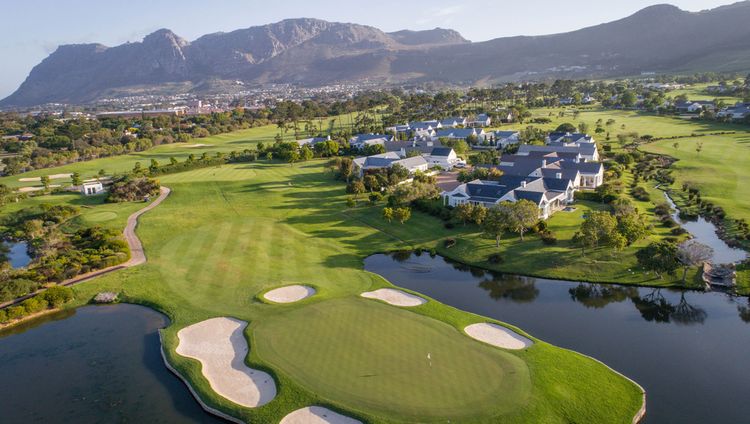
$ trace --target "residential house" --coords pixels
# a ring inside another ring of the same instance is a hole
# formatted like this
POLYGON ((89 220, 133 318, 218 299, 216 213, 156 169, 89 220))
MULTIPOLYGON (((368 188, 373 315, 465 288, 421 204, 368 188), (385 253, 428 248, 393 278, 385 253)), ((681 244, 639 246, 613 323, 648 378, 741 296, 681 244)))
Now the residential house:
POLYGON ((603 184, 604 174, 604 166, 599 162, 586 162, 579 154, 534 152, 529 155, 502 155, 499 165, 484 166, 490 168, 496 168, 506 175, 525 177, 534 177, 557 178, 557 174, 562 174, 559 176, 572 181, 574 189, 593 189, 603 184))
POLYGON ((440 140, 430 138, 422 140, 417 139, 406 141, 393 141, 385 143, 385 148, 387 152, 394 152, 403 158, 412 155, 413 153, 417 153, 421 155, 427 155, 431 153, 434 148, 443 146, 440 140))
POLYGON ((492 121, 489 115, 483 113, 476 116, 473 120, 468 123, 469 126, 474 127, 487 127, 491 125, 491 121, 492 121))
POLYGON ((351 147, 359 149, 363 149, 368 146, 377 144, 381 145, 385 145, 385 143, 393 141, 396 138, 392 135, 374 134, 359 134, 350 138, 349 142, 351 147))
POLYGON ((465 163, 460 159, 452 148, 448 147, 434 147, 428 156, 426 154, 425 158, 429 163, 430 168, 438 166, 447 171, 451 170, 455 166, 460 163, 465 163))
POLYGON ((450 117, 440 121, 441 128, 452 128, 463 127, 467 125, 467 119, 464 117, 450 117))
POLYGON ((391 167, 397 164, 402 166, 408 170, 411 175, 418 171, 426 172, 429 168, 429 164, 425 158, 420 155, 403 158, 394 152, 386 152, 386 153, 364 157, 357 158, 353 160, 354 168, 361 178, 367 170, 386 169, 391 167))
POLYGON ((520 133, 517 131, 496 131, 493 133, 491 133, 494 143, 498 149, 503 149, 510 145, 517 144, 520 142, 520 133))
POLYGON ((680 113, 699 113, 703 111, 704 103, 708 103, 713 104, 712 102, 685 101, 678 101, 674 103, 675 112, 680 113))
POLYGON ((299 146, 300 147, 307 145, 311 147, 318 143, 324 142, 327 141, 331 141, 330 136, 326 136, 328 137, 315 137, 304 139, 296 140, 296 142, 299 146))
POLYGON ((594 143, 595 141, 592 136, 582 133, 553 132, 552 132, 546 138, 546 144, 553 143, 575 144, 584 143, 594 143))
POLYGON ((478 139, 484 139, 486 133, 485 133, 483 129, 469 128, 455 128, 451 129, 445 129, 439 130, 434 134, 434 138, 437 139, 445 138, 452 139, 459 139, 466 140, 470 137, 475 137, 478 139))
POLYGON ((527 200, 536 204, 539 209, 539 215, 540 219, 546 219, 554 213, 573 201, 575 190, 571 181, 563 178, 523 177, 503 175, 498 181, 475 180, 461 185, 449 192, 442 192, 444 204, 455 207, 460 204, 469 203, 491 207, 505 201, 514 202, 521 200, 527 200))
POLYGON ((735 120, 741 120, 747 118, 750 114, 750 103, 746 103, 738 102, 733 106, 725 108, 718 112, 716 116, 722 118, 729 118, 735 120))
POLYGON ((548 153, 569 154, 580 155, 581 159, 585 161, 597 162, 599 159, 598 149, 595 143, 581 143, 573 145, 568 145, 557 142, 552 142, 543 146, 538 145, 522 144, 517 153, 518 155, 527 156, 531 154, 543 153, 547 154, 548 153))

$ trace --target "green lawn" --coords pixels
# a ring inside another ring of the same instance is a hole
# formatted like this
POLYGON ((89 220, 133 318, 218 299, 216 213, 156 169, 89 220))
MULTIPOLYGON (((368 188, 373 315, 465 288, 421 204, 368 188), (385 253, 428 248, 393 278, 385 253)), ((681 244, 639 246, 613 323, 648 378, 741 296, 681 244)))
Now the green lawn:
MULTIPOLYGON (((122 291, 129 301, 149 305, 167 314, 173 323, 163 332, 166 354, 172 364, 190 381, 207 404, 252 422, 275 422, 293 410, 316 403, 371 423, 412 422, 416 416, 426 422, 628 422, 640 406, 639 388, 593 360, 539 341, 525 351, 503 351, 472 340, 460 332, 465 325, 486 320, 432 301, 411 311, 359 298, 360 292, 390 285, 377 275, 362 271, 362 259, 371 253, 436 243, 448 233, 435 218, 414 214, 413 225, 384 224, 375 209, 346 210, 343 185, 333 181, 320 160, 293 166, 260 162, 224 166, 164 176, 161 182, 174 190, 160 206, 142 217, 138 230, 149 260, 145 265, 122 270, 76 286, 77 306, 104 290, 122 291), (270 372, 277 381, 278 397, 258 409, 243 408, 215 394, 201 374, 199 362, 174 354, 179 328, 216 316, 232 316, 251 323, 246 332, 250 345, 248 365, 270 372), (273 305, 257 300, 258 293, 290 283, 309 284, 319 291, 314 297, 292 305, 273 305), (434 367, 425 369, 426 353, 432 353, 434 367)), ((33 202, 89 202, 89 208, 79 219, 81 224, 104 223, 122 225, 129 209, 143 204, 111 205, 69 194, 28 199, 8 207, 17 208, 33 202)), ((99 167, 97 162, 76 164, 93 170, 99 167)))

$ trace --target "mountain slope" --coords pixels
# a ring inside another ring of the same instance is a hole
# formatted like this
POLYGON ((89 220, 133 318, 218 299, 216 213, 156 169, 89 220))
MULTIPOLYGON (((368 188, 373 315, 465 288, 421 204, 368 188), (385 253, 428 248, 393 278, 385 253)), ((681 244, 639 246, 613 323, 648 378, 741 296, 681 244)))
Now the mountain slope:
POLYGON ((189 42, 166 30, 155 31, 140 42, 111 47, 95 44, 61 46, 32 70, 29 76, 14 94, 0 102, 1 106, 25 106, 51 102, 80 103, 90 101, 116 90, 127 93, 129 87, 163 87, 170 82, 196 88, 211 80, 240 80, 255 84, 278 83, 320 85, 344 81, 408 82, 435 81, 463 84, 549 77, 581 77, 629 75, 645 71, 700 70, 740 70, 750 59, 746 57, 750 49, 750 2, 746 1, 693 14, 668 5, 652 6, 620 20, 562 34, 528 37, 509 37, 474 43, 467 41, 458 32, 438 28, 426 31, 402 31, 387 33, 369 26, 309 19, 291 19, 272 24, 206 35, 189 42))

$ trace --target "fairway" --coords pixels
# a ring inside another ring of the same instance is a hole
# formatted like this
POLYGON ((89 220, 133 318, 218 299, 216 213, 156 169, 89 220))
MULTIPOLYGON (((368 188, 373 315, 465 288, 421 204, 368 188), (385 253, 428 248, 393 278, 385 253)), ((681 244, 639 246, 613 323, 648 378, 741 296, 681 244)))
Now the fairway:
MULTIPOLYGON (((106 275, 74 287, 79 306, 101 291, 119 292, 126 301, 148 305, 168 314, 172 324, 161 332, 166 359, 189 383, 205 404, 248 422, 275 423, 297 409, 318 405, 370 424, 419 421, 484 423, 509 422, 628 422, 641 405, 641 389, 592 360, 534 339, 534 345, 525 350, 507 351, 473 340, 461 331, 467 325, 488 321, 425 298, 428 303, 407 309, 360 297, 360 293, 394 287, 379 276, 362 270, 364 257, 378 252, 437 246, 443 238, 456 233, 444 228, 439 220, 416 211, 408 224, 388 224, 380 218, 378 207, 347 208, 344 184, 334 180, 323 159, 291 165, 265 160, 225 165, 160 176, 161 184, 173 189, 168 199, 140 219, 137 231, 148 258, 148 263, 106 275), (228 317, 250 323, 243 335, 249 343, 246 365, 274 377, 278 391, 275 398, 262 406, 252 408, 239 405, 213 391, 198 360, 176 354, 178 330, 217 317, 228 317), (261 300, 269 289, 301 284, 316 290, 314 295, 286 305, 261 300)), ((41 202, 79 204, 83 213, 65 225, 72 228, 95 224, 121 229, 129 212, 142 207, 142 203, 104 204, 102 195, 86 199, 72 193, 27 199, 7 206, 7 212, 41 202)), ((266 127, 211 138, 218 150, 239 149, 267 138, 270 130, 266 127)), ((117 160, 119 169, 131 169, 135 155, 72 164, 63 168, 85 173, 117 160)), ((173 145, 158 147, 139 156, 182 154, 193 149, 173 145)))
POLYGON ((318 303, 262 322, 252 332, 259 358, 288 374, 302 385, 324 398, 345 401, 356 409, 377 411, 381 415, 395 421, 446 419, 465 419, 472 416, 500 415, 523 405, 529 397, 531 385, 528 368, 522 360, 509 353, 483 345, 462 334, 447 324, 394 307, 366 300, 349 298, 318 303))

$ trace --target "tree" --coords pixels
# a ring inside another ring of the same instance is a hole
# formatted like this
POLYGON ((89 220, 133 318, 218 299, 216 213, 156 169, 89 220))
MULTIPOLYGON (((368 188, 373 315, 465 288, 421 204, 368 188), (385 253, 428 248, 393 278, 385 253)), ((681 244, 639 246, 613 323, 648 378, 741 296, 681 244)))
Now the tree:
POLYGON ((97 174, 98 178, 103 178, 106 174, 105 170, 104 169, 100 169, 97 174))
POLYGON ((563 123, 558 126, 555 130, 555 132, 572 133, 576 132, 576 126, 570 123, 563 123))
POLYGON ((510 227, 510 214, 508 205, 504 202, 504 204, 496 205, 488 209, 486 216, 482 224, 482 229, 484 234, 494 238, 496 242, 496 247, 500 247, 500 240, 502 236, 510 227))
POLYGON ((50 177, 46 175, 40 177, 40 181, 46 191, 47 190, 50 188, 50 177))
POLYGON ((411 215, 411 209, 407 207, 401 207, 395 209, 393 214, 395 219, 399 221, 402 225, 403 224, 410 219, 411 215))
POLYGON ((520 235, 520 238, 523 242, 526 229, 532 226, 539 221, 539 209, 537 205, 530 201, 524 199, 514 203, 509 207, 511 220, 510 223, 510 229, 520 235))
POLYGON ((698 155, 699 154, 700 154, 703 148, 703 142, 700 142, 700 141, 696 143, 696 147, 695 149, 698 155))
POLYGON ((83 184, 82 179, 80 173, 76 172, 75 172, 71 175, 72 185, 75 186, 79 186, 83 184))
POLYGON ((383 219, 384 219, 390 223, 394 218, 394 209, 390 207, 385 207, 382 212, 382 215, 383 219))
POLYGON ((700 266, 705 262, 709 260, 713 257, 714 252, 712 248, 699 242, 693 238, 678 245, 677 253, 677 257, 684 267, 684 270, 682 280, 684 284, 686 280, 688 269, 693 266, 700 266))
POLYGON ((487 208, 480 204, 476 204, 472 210, 471 219, 476 224, 480 225, 482 224, 487 215, 487 208))
POLYGON ((649 233, 648 228, 642 216, 634 210, 626 212, 622 211, 617 217, 617 232, 625 238, 627 245, 630 245, 646 237, 649 233))
POLYGON ((594 248, 600 245, 610 243, 613 239, 613 234, 616 234, 617 221, 613 215, 608 212, 602 211, 594 211, 588 214, 581 225, 579 233, 577 233, 577 238, 582 247, 582 250, 585 254, 585 247, 594 248))
POLYGON ((350 183, 348 188, 350 193, 354 194, 355 199, 356 199, 360 196, 359 195, 364 193, 367 191, 365 186, 363 182, 360 180, 355 180, 350 183))
POLYGON ((301 152, 301 158, 303 161, 307 161, 311 160, 314 156, 314 153, 310 147, 306 145, 302 147, 301 152))
POLYGON ((673 274, 680 265, 677 255, 677 246, 673 243, 666 241, 657 241, 650 244, 636 253, 636 257, 639 263, 644 269, 655 272, 661 278, 662 273, 673 274))
POLYGON ((456 206, 453 210, 453 216, 457 219, 463 222, 464 225, 472 220, 472 217, 474 209, 475 208, 473 204, 466 202, 468 203, 463 203, 456 206))
POLYGON ((296 150, 291 150, 287 152, 286 157, 287 155, 287 162, 291 165, 292 165, 300 159, 300 152, 295 149, 296 150))
POLYGON ((580 122, 578 126, 578 129, 580 133, 584 133, 584 134, 588 132, 589 126, 588 124, 584 122, 580 122))

